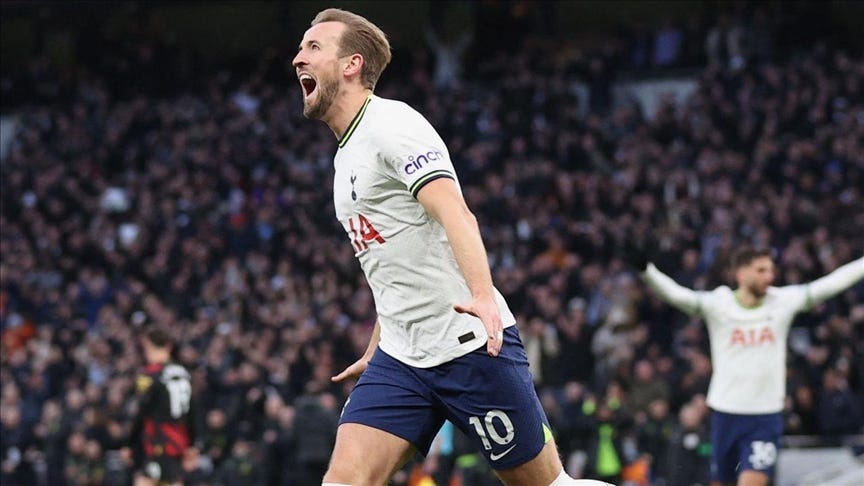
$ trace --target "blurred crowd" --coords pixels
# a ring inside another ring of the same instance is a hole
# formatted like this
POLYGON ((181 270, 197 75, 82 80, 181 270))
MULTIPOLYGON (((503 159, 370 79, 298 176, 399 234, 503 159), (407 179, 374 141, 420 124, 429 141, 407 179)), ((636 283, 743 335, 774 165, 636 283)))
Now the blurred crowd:
MULTIPOLYGON (((99 68, 88 68, 71 84, 32 79, 32 88, 62 86, 63 102, 31 103, 17 112, 18 128, 2 166, 0 325, 2 329, 0 435, 3 485, 123 485, 129 477, 120 455, 135 410, 134 377, 144 362, 136 336, 149 324, 170 328, 178 344, 176 359, 190 370, 201 413, 200 459, 187 465, 189 485, 320 485, 341 408, 352 384, 334 385, 329 379, 363 353, 375 319, 374 302, 334 213, 330 186, 336 141, 323 124, 303 120, 300 90, 280 57, 270 50, 242 77, 223 70, 181 77, 177 89, 145 48, 127 59, 109 49, 99 68)), ((658 266, 682 284, 701 290, 730 282, 725 259, 738 244, 750 243, 774 248, 779 269, 777 285, 809 281, 862 254, 864 234, 864 59, 820 45, 780 60, 756 41, 763 31, 725 17, 706 31, 698 88, 685 102, 664 99, 656 113, 641 113, 638 103, 613 104, 607 87, 622 59, 635 59, 634 43, 592 54, 535 36, 513 51, 486 55, 465 77, 439 80, 428 53, 413 52, 379 86, 377 95, 404 100, 426 115, 447 142, 469 205, 478 217, 497 285, 515 312, 535 380, 570 473, 639 485, 705 484, 709 446, 704 397, 712 369, 704 326, 652 297, 618 257, 626 238, 651 243, 658 266), (578 79, 591 85, 588 114, 583 116, 572 84, 578 79), (749 33, 747 49, 730 49, 735 26, 749 33)), ((790 335, 786 434, 819 435, 826 440, 863 431, 864 415, 864 286, 859 285, 798 318, 790 335)), ((440 483, 482 485, 490 476, 457 433, 445 427, 429 458, 411 464, 396 479, 404 484, 430 474, 440 483)), ((773 16, 754 17, 768 26, 773 16)))

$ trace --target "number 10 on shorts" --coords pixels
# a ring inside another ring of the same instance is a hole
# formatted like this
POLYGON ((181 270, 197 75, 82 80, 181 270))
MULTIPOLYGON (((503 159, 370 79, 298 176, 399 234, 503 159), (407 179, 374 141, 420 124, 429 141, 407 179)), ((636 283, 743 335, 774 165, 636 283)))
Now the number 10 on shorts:
POLYGON ((484 420, 476 416, 469 417, 469 423, 474 427, 477 434, 480 438, 485 450, 491 450, 492 446, 490 439, 499 445, 505 445, 509 443, 514 439, 515 435, 514 427, 512 422, 505 412, 498 410, 491 410, 485 415, 484 420), (495 419, 501 422, 505 431, 503 437, 495 426, 495 419))

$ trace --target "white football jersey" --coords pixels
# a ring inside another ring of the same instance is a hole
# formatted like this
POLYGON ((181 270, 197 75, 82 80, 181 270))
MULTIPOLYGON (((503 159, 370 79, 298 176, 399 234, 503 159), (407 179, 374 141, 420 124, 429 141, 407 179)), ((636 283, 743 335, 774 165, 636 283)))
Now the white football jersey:
MULTIPOLYGON (((427 213, 415 196, 430 181, 444 177, 458 181, 447 148, 438 134, 424 117, 405 103, 373 96, 369 97, 342 137, 334 161, 334 200, 336 215, 345 230, 373 293, 380 326, 380 349, 403 362, 416 367, 431 367, 454 359, 480 347, 486 342, 487 334, 480 320, 470 315, 457 313, 453 308, 455 304, 471 302, 472 295, 458 266, 443 227, 427 213)), ((508 328, 516 322, 503 297, 496 288, 495 293, 503 325, 508 328)))
POLYGON ((706 403, 714 410, 738 414, 764 414, 781 412, 784 406, 786 375, 787 336, 795 315, 849 287, 864 276, 864 257, 842 266, 828 275, 808 284, 769 288, 760 306, 748 308, 741 305, 732 289, 723 285, 712 291, 695 291, 682 287, 651 264, 643 275, 644 279, 663 299, 691 315, 701 315, 704 319, 709 333, 713 370, 706 403))

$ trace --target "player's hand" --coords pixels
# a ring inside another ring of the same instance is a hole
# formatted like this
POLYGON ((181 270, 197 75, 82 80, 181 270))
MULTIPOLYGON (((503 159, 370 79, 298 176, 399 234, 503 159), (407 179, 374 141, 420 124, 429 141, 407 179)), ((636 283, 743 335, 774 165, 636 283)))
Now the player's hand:
POLYGON ((646 271, 648 266, 649 260, 648 252, 644 244, 635 242, 631 239, 628 239, 624 244, 621 251, 621 257, 624 262, 640 272, 646 271))
POLYGON ((465 304, 455 304, 453 309, 460 313, 467 313, 480 319, 487 333, 487 351, 490 356, 498 356, 503 344, 503 325, 501 321, 499 310, 494 298, 490 297, 486 298, 476 298, 469 303, 465 304))
POLYGON ((361 374, 365 371, 368 366, 368 359, 364 358, 361 358, 346 368, 340 373, 335 376, 331 377, 331 381, 338 382, 351 378, 359 378, 361 374))

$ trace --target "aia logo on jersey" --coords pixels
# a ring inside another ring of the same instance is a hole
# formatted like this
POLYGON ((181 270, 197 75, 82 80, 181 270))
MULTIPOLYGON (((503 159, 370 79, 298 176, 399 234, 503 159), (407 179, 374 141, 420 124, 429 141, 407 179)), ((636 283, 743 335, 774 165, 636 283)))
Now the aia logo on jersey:
POLYGON ((435 150, 431 150, 424 154, 414 155, 408 156, 409 163, 404 166, 404 170, 406 174, 411 175, 430 163, 441 159, 443 156, 442 152, 435 150))
POLYGON ((357 253, 367 250, 370 242, 376 242, 382 244, 386 241, 375 228, 369 220, 360 213, 348 219, 348 226, 352 245, 357 253))
POLYGON ((745 347, 760 346, 766 344, 775 344, 776 341, 774 333, 770 327, 765 326, 760 329, 751 328, 749 329, 743 329, 737 328, 732 331, 730 343, 733 346, 741 346, 745 347))

